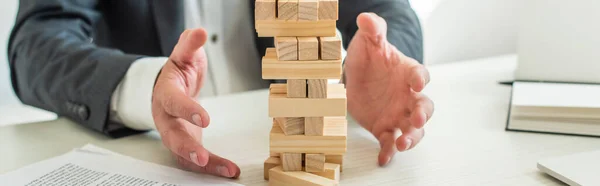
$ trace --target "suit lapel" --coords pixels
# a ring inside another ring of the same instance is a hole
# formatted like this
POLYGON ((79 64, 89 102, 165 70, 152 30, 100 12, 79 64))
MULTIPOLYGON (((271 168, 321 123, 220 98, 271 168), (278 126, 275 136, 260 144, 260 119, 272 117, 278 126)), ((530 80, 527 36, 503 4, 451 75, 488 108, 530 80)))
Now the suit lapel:
POLYGON ((154 19, 162 51, 164 55, 169 56, 177 42, 180 34, 184 31, 184 21, 183 0, 152 0, 151 3, 154 19))

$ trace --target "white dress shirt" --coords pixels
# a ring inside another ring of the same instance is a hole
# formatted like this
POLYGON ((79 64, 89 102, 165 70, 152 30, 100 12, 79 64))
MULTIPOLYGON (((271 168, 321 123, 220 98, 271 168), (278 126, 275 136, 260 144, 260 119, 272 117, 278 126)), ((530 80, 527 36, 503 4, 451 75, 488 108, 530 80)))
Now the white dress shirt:
MULTIPOLYGON (((206 81, 201 89, 200 96, 205 97, 216 96, 264 88, 268 88, 268 82, 262 79, 259 57, 256 48, 253 29, 248 1, 232 0, 184 0, 185 15, 185 22, 186 28, 205 28, 209 34, 208 40, 204 47, 208 56, 208 69, 205 75, 206 81)), ((111 102, 111 120, 119 122, 130 128, 141 130, 155 129, 151 109, 151 102, 154 84, 158 74, 168 58, 164 57, 149 57, 140 59, 134 62, 113 94, 111 102)))

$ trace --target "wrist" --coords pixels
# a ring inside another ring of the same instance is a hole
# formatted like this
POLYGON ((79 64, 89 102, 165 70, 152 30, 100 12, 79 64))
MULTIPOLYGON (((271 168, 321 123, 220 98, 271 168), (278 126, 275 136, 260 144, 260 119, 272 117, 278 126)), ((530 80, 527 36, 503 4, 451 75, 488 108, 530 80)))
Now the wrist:
POLYGON ((145 58, 141 58, 134 62, 128 70, 126 75, 122 81, 118 92, 115 92, 119 98, 115 104, 116 110, 116 114, 124 125, 130 128, 138 130, 147 130, 155 128, 151 110, 155 86, 162 68, 167 60, 165 57, 149 57, 145 58))

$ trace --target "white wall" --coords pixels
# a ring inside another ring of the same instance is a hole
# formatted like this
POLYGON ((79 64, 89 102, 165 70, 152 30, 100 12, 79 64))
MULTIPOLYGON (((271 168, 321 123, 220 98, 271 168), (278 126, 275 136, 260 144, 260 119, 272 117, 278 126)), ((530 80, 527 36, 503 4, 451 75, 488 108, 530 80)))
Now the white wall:
POLYGON ((10 32, 10 30, 13 26, 17 11, 18 1, 16 0, 4 0, 0 9, 0 105, 18 103, 18 101, 12 90, 11 86, 6 53, 6 49, 10 32))
POLYGON ((520 4, 519 0, 412 0, 413 5, 422 19, 423 24, 425 48, 425 62, 428 64, 434 64, 479 58, 511 53, 516 53, 518 26, 518 8, 520 4))

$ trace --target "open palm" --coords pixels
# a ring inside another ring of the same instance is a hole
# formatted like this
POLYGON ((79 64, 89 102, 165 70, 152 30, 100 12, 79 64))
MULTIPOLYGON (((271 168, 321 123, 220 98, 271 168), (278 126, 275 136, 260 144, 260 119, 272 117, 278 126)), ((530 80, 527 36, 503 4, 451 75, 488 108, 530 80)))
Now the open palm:
POLYGON ((379 165, 386 165, 397 151, 404 151, 414 147, 424 136, 424 131, 423 127, 433 113, 433 102, 421 92, 429 81, 429 75, 425 67, 412 58, 406 56, 395 47, 389 43, 386 37, 387 31, 387 25, 384 19, 372 13, 362 13, 357 20, 359 28, 348 48, 348 54, 345 65, 347 93, 348 97, 348 108, 350 113, 363 127, 369 131, 379 140, 381 147, 379 158, 379 165), (402 135, 398 137, 401 131, 402 135))

